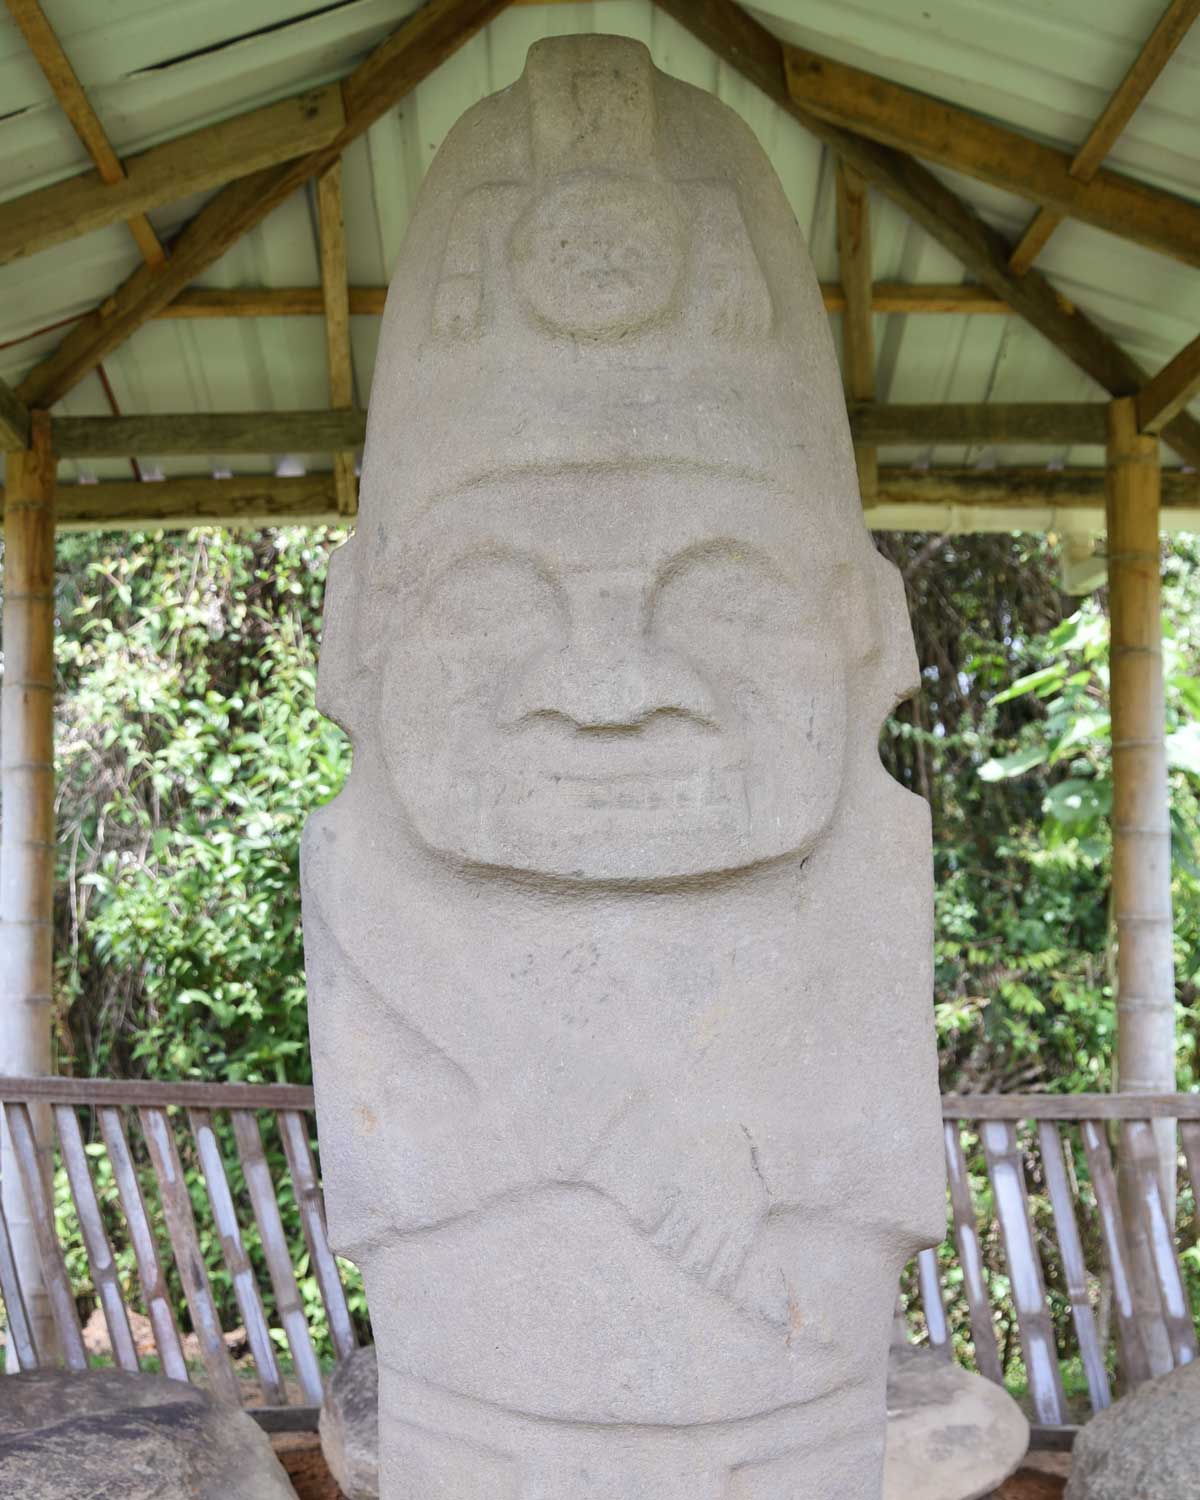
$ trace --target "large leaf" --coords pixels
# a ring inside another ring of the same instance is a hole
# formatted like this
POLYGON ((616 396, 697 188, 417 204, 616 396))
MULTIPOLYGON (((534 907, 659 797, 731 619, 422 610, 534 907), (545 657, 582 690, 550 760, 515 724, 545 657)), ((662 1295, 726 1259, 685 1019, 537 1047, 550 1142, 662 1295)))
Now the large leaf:
POLYGON ((984 781, 993 782, 1018 776, 1045 762, 1049 754, 1049 747, 1042 745, 1028 747, 1003 757, 989 760, 979 768, 978 775, 984 781))

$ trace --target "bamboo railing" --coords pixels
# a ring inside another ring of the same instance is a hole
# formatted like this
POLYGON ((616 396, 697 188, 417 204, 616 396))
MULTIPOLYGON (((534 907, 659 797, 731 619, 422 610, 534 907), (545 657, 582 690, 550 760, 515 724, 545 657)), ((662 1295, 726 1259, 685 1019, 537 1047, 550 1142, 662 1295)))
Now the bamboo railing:
MULTIPOLYGON (((0 1078, 0 1097, 24 1191, 35 1212, 39 1256, 62 1356, 71 1369, 88 1365, 78 1310, 101 1308, 115 1363, 140 1368, 129 1316, 136 1301, 148 1322, 160 1368, 175 1379, 202 1379, 221 1398, 267 1409, 318 1406, 322 1391, 321 1342, 329 1364, 355 1348, 355 1333, 339 1268, 328 1244, 314 1144, 313 1092, 305 1087, 0 1078), (216 1295, 201 1244, 219 1245, 225 1296, 216 1295), (225 1338, 234 1322, 244 1328, 247 1356, 235 1370, 225 1338), (50 1106, 55 1141, 35 1138, 32 1110, 50 1106), (304 1304, 297 1283, 310 1273, 320 1294, 304 1304), (300 1230, 289 1239, 284 1227, 283 1199, 300 1230), (190 1361, 179 1328, 184 1312, 192 1331, 190 1361), (58 1173, 57 1222, 51 1184, 58 1173)), ((982 1374, 1001 1384, 1022 1363, 1033 1421, 1042 1429, 1065 1429, 1112 1401, 1115 1372, 1132 1385, 1156 1373, 1150 1355, 1156 1339, 1164 1340, 1174 1366, 1196 1358, 1197 1340, 1158 1162, 1153 1122, 1176 1121, 1192 1195, 1180 1220, 1190 1238, 1200 1225, 1200 1094, 1038 1095, 946 1096, 943 1101, 949 1233, 945 1244, 918 1257, 908 1314, 934 1349, 972 1361, 982 1374), (1131 1266, 1135 1249, 1154 1267, 1157 1298, 1154 1329, 1132 1293, 1131 1266), (1109 1132, 1115 1132, 1136 1187, 1135 1202, 1119 1205, 1109 1132), (1072 1363, 1081 1370, 1087 1397, 1070 1400, 1061 1371, 1072 1363), (1111 1339, 1098 1312, 1103 1292, 1111 1297, 1111 1339)), ((28 1370, 45 1361, 28 1318, 5 1224, 0 1212, 0 1289, 17 1363, 28 1370)))

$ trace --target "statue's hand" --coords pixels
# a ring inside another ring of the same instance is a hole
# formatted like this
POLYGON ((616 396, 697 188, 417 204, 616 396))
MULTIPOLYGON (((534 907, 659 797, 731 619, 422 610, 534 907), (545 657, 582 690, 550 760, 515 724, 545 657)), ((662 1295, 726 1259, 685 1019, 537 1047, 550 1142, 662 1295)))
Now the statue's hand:
POLYGON ((753 1142, 744 1127, 724 1121, 713 1123, 682 1117, 668 1106, 665 1111, 648 1102, 631 1109, 610 1134, 588 1168, 588 1181, 620 1203, 651 1240, 698 1280, 726 1295, 733 1295, 746 1258, 764 1220, 769 1203, 768 1192, 758 1170, 753 1142))

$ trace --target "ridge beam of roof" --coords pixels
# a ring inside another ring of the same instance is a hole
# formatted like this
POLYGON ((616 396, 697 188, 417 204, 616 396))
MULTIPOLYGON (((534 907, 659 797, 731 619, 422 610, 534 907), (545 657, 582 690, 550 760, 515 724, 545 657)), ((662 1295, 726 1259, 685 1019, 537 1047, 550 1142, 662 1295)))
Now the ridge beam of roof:
POLYGON ((1200 267, 1200 204, 1101 168, 1086 182, 1073 173, 1070 155, 966 110, 807 50, 782 44, 789 93, 801 109, 856 134, 973 177, 1195 267, 1200 267))
MULTIPOLYGON (((8 9, 80 141, 91 157, 104 183, 111 186, 125 179, 125 171, 110 142, 102 124, 92 107, 67 55, 37 0, 7 0, 8 9)), ((128 218, 128 227, 146 264, 159 266, 165 258, 165 252, 152 225, 143 212, 128 218)))
POLYGON ((18 395, 31 405, 51 406, 297 189, 341 155, 345 148, 504 9, 509 0, 431 0, 405 20, 341 85, 345 122, 328 146, 254 173, 224 188, 203 207, 170 246, 170 257, 162 268, 141 267, 94 313, 78 323, 53 354, 34 368, 18 388, 18 395))
POLYGON ((125 160, 121 178, 107 182, 98 172, 85 172, 0 204, 0 264, 6 264, 41 250, 187 196, 208 191, 323 146, 335 138, 345 123, 338 85, 329 85, 181 135, 125 160))
MULTIPOLYGON (((837 247, 844 302, 842 329, 842 367, 847 394, 855 401, 872 402, 875 395, 875 355, 872 302, 872 259, 868 186, 854 169, 839 158, 836 164, 837 247)), ((877 489, 878 465, 875 447, 867 441, 855 440, 855 457, 861 498, 864 504, 873 500, 877 489)))
MULTIPOLYGON (((816 137, 878 187, 970 272, 1112 396, 1133 395, 1147 383, 1148 375, 1134 359, 1076 307, 1063 298, 1036 268, 1019 277, 1009 268, 1010 244, 928 169, 908 155, 850 132, 805 109, 789 92, 784 43, 731 0, 655 0, 657 5, 705 43, 718 57, 754 83, 816 137)), ((1163 429, 1163 436, 1189 464, 1200 466, 1200 423, 1183 412, 1163 429)))
POLYGON ((28 448, 31 440, 31 418, 29 410, 16 396, 6 383, 0 379, 0 451, 20 451, 28 448))
MULTIPOLYGON (((878 501, 864 511, 867 523, 876 530, 1013 531, 1104 531, 1105 469, 959 468, 908 469, 886 466, 880 470, 878 501)), ((225 479, 177 478, 155 483, 124 481, 57 486, 56 520, 61 530, 126 530, 158 527, 185 529, 197 526, 259 527, 285 525, 345 525, 348 519, 338 512, 334 474, 323 472, 297 477, 241 476, 225 479)), ((1162 517, 1164 530, 1193 530, 1200 526, 1200 476, 1168 470, 1163 472, 1162 517)))
MULTIPOLYGON (((347 409, 353 406, 353 371, 350 335, 348 282, 343 203, 343 163, 340 157, 317 177, 319 244, 331 409, 347 409)), ((349 516, 357 511, 357 492, 353 448, 337 450, 334 455, 334 471, 339 512, 349 516)))
POLYGON ((1200 335, 1186 346, 1146 384, 1137 397, 1137 411, 1139 430, 1145 433, 1160 433, 1200 392, 1200 335))
MULTIPOLYGON (((1200 0, 1170 0, 1157 24, 1071 162, 1070 173, 1084 184, 1091 181, 1150 89, 1200 13, 1200 0)), ((1019 275, 1027 271, 1065 217, 1055 210, 1043 207, 1036 212, 1010 257, 1010 265, 1019 275)))

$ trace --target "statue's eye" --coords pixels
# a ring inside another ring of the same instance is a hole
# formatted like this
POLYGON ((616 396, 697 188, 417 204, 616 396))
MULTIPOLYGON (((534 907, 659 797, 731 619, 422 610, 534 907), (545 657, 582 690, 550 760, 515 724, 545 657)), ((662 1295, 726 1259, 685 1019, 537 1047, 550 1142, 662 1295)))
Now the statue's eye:
POLYGON ((735 543, 689 553, 665 569, 655 590, 652 607, 652 628, 674 636, 714 630, 749 635, 775 634, 797 630, 801 617, 801 599, 797 590, 776 573, 754 548, 739 549, 735 543))
POLYGON ((489 640, 510 641, 542 633, 556 621, 559 609, 556 587, 535 559, 521 556, 476 554, 455 560, 437 578, 426 595, 422 610, 422 621, 425 632, 448 640, 469 640, 479 644, 489 640))

